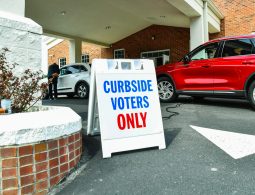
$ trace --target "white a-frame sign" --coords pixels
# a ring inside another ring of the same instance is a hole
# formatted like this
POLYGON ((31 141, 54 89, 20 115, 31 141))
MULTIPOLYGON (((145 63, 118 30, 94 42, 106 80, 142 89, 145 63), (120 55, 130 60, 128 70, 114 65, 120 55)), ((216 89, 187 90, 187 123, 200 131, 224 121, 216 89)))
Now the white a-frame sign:
POLYGON ((118 60, 95 59, 92 63, 90 90, 88 116, 87 132, 92 135, 99 133, 99 126, 100 128, 103 156, 104 158, 111 157, 111 153, 157 146, 161 149, 165 148, 165 141, 158 92, 154 65, 152 60, 141 59, 141 60, 118 59, 118 60))

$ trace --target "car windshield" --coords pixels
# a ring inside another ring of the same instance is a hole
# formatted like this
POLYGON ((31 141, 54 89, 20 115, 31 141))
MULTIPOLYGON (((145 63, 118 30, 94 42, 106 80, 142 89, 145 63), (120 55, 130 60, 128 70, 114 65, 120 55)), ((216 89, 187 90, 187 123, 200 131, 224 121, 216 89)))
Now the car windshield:
POLYGON ((73 74, 80 72, 79 66, 71 66, 66 69, 71 72, 73 74))

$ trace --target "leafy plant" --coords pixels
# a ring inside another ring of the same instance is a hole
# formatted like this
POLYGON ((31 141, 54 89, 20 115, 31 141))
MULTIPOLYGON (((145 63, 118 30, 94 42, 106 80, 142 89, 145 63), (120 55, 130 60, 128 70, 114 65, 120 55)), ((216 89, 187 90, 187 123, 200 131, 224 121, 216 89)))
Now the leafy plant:
POLYGON ((48 85, 47 83, 41 83, 40 81, 42 78, 42 71, 33 71, 28 69, 23 72, 20 77, 14 76, 13 72, 18 65, 17 63, 9 64, 6 59, 6 52, 10 52, 7 48, 3 48, 0 52, 0 99, 12 99, 12 110, 14 113, 27 111, 30 108, 37 102, 42 99, 42 93, 40 96, 40 93, 46 90, 48 85))

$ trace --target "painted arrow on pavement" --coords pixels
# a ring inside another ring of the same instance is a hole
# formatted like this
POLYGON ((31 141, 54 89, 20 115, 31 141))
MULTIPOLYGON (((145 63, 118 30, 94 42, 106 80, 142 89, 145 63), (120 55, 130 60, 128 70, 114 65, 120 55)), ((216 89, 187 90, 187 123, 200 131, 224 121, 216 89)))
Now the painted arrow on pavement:
POLYGON ((239 159, 244 157, 255 153, 255 136, 253 135, 244 134, 213 129, 206 128, 195 126, 190 125, 191 129, 192 128, 205 137, 213 143, 224 151, 233 158, 235 159, 239 159))

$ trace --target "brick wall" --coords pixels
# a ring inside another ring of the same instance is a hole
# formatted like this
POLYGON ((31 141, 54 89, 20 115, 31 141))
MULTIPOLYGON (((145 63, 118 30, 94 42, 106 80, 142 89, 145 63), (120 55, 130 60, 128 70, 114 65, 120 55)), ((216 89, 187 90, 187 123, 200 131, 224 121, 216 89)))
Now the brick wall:
POLYGON ((67 40, 65 40, 53 47, 48 50, 48 63, 49 65, 55 63, 59 64, 58 59, 61 58, 66 57, 66 61, 68 64, 70 59, 69 56, 69 41, 67 40))
POLYGON ((102 58, 113 58, 113 53, 114 49, 120 49, 125 48, 125 58, 140 58, 141 52, 159 50, 170 49, 170 61, 175 62, 180 59, 183 55, 189 51, 189 44, 190 34, 188 28, 183 28, 155 25, 153 25, 144 29, 113 44, 111 48, 106 49, 102 49, 102 58), (152 40, 152 36, 156 36, 154 40, 152 40))
POLYGON ((213 0, 216 6, 218 7, 225 17, 222 22, 221 33, 217 33, 210 36, 210 38, 216 38, 224 36, 231 36, 245 34, 250 34, 251 32, 255 32, 255 0, 213 0))
MULTIPOLYGON (((53 63, 58 63, 59 58, 67 57, 66 58, 66 62, 67 64, 70 63, 69 52, 69 41, 67 40, 65 40, 53 47, 48 50, 48 63, 49 65, 53 63)), ((91 44, 86 43, 82 43, 82 54, 89 54, 90 60, 89 64, 90 63, 92 63, 92 59, 97 58, 101 58, 101 48, 102 47, 91 44)))
POLYGON ((17 146, 0 147, 0 195, 23 194, 37 194, 44 195, 54 186, 62 180, 69 172, 79 162, 82 151, 82 135, 80 132, 53 140, 27 145, 17 146))
POLYGON ((113 57, 113 50, 110 48, 102 48, 101 51, 101 57, 104 59, 113 59, 114 55, 113 57))
POLYGON ((84 43, 82 45, 82 54, 89 54, 89 61, 90 59, 89 63, 92 63, 92 59, 99 58, 101 58, 101 48, 102 47, 98 46, 92 44, 84 43))

